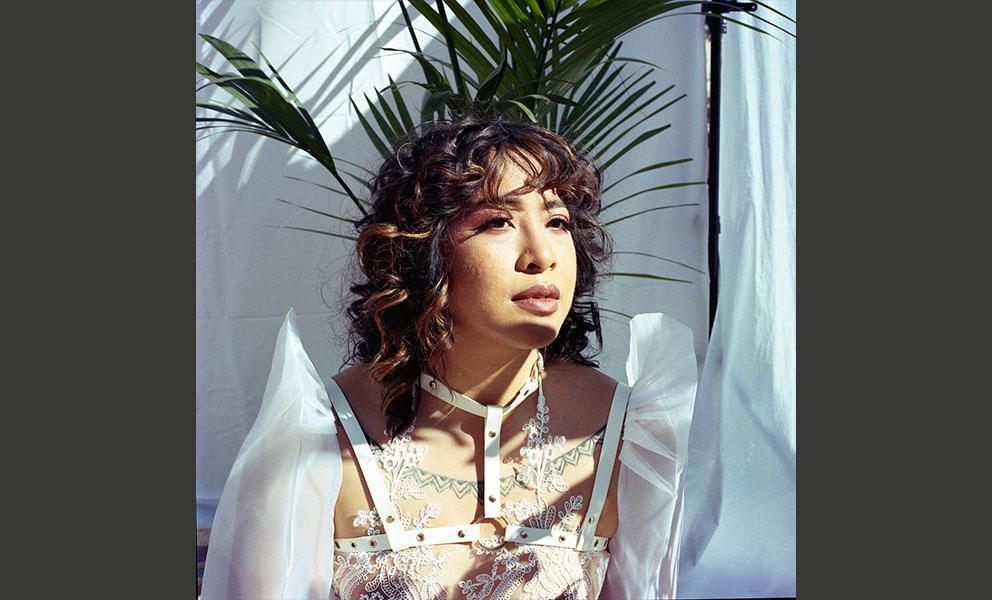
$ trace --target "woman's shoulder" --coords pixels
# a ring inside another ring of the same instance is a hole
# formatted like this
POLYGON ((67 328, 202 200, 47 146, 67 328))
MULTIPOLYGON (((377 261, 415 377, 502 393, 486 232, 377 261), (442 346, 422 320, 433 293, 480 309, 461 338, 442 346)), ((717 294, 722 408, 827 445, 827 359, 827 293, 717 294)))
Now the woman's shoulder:
POLYGON ((368 372, 366 364, 360 363, 345 368, 331 377, 340 389, 365 432, 374 437, 384 429, 385 420, 379 408, 381 404, 382 390, 381 385, 372 379, 368 372))
POLYGON ((549 366, 545 372, 546 397, 553 413, 556 404, 560 415, 563 409, 574 419, 581 421, 587 421, 589 426, 597 428, 605 424, 618 382, 614 379, 594 367, 585 365, 569 360, 549 366))
POLYGON ((613 395, 618 381, 593 367, 569 360, 551 365, 546 369, 545 376, 546 381, 552 382, 556 385, 568 390, 592 396, 613 395))
POLYGON ((344 368, 336 374, 331 377, 341 388, 345 395, 350 398, 349 391, 354 392, 358 392, 367 391, 374 383, 369 375, 367 371, 367 366, 363 363, 358 363, 344 368))

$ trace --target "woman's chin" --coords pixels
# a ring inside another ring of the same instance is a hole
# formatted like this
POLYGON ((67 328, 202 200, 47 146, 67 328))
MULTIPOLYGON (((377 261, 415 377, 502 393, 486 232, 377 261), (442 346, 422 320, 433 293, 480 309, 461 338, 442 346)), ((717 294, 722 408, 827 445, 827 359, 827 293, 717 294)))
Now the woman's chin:
POLYGON ((552 344, 559 334, 562 324, 558 319, 548 318, 540 318, 513 323, 487 324, 467 329, 459 328, 456 322, 453 332, 455 347, 474 348, 476 352, 492 352, 500 354, 508 350, 525 350, 542 349, 552 344))
POLYGON ((519 347, 535 349, 545 348, 554 342, 557 337, 562 323, 527 323, 514 328, 514 338, 518 340, 519 347))

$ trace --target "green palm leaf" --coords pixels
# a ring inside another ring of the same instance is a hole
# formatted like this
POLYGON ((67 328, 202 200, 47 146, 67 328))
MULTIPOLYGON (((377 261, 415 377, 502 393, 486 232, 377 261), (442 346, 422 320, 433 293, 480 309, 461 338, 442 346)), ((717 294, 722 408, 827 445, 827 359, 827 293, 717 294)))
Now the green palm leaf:
POLYGON ((686 182, 667 184, 644 189, 641 190, 605 205, 601 209, 601 213, 611 207, 642 194, 668 189, 697 185, 705 185, 706 181, 697 181, 693 182, 686 182))
MULTIPOLYGON (((597 148, 597 156, 605 154, 611 147, 621 140, 627 139, 628 134, 642 123, 653 117, 665 109, 686 96, 685 94, 660 107, 647 114, 616 135, 611 141, 597 148)), ((639 139, 638 138, 631 142, 629 146, 624 148, 624 152, 628 151, 637 145, 646 141, 650 138, 639 139)), ((615 126, 610 130, 615 129, 615 126)))
POLYGON ((630 178, 643 173, 658 169, 685 163, 693 160, 691 157, 682 159, 653 164, 630 173, 620 178, 603 188, 603 195, 607 194, 611 189, 620 183, 630 178))
POLYGON ((324 230, 291 226, 275 226, 281 229, 286 229, 299 231, 320 234, 347 240, 354 242, 358 240, 357 236, 352 236, 324 230))
POLYGON ((635 251, 615 251, 613 255, 640 255, 675 264, 705 275, 706 273, 703 271, 684 263, 670 259, 658 256, 653 254, 635 251))
MULTIPOLYGON (((659 91, 651 75, 660 67, 639 58, 619 56, 622 35, 658 19, 689 13, 678 9, 703 6, 703 1, 683 0, 473 0, 480 17, 473 17, 460 0, 397 0, 415 50, 381 48, 387 52, 403 52, 420 64, 423 80, 394 82, 364 95, 367 111, 348 98, 370 142, 385 159, 419 124, 447 115, 454 117, 492 108, 516 120, 535 122, 557 132, 592 156, 603 171, 611 173, 619 160, 672 126, 658 123, 658 114, 687 96, 682 94, 669 101, 672 84, 659 91), (443 44, 447 59, 429 55, 420 44, 406 6, 407 1, 434 29, 426 34, 443 44), (410 105, 400 90, 410 84, 427 90, 418 109, 410 105)), ((195 106, 211 114, 196 119, 198 131, 207 131, 206 138, 221 132, 248 132, 278 140, 308 153, 330 172, 341 189, 315 184, 333 193, 347 195, 364 215, 369 202, 359 199, 346 184, 345 177, 369 189, 370 169, 338 158, 363 176, 340 170, 307 110, 273 65, 256 47, 271 77, 253 60, 228 42, 206 35, 202 37, 236 69, 237 73, 217 73, 196 62, 196 69, 209 83, 227 91, 241 106, 237 107, 207 98, 198 98, 195 106)), ((603 205, 602 212, 641 195, 685 186, 704 185, 702 181, 669 182, 641 189, 603 205)), ((693 160, 682 157, 637 168, 602 189, 604 194, 629 178, 693 160)), ((714 16, 764 34, 761 24, 796 36, 768 19, 751 14, 758 27, 724 15, 714 16)), ((651 212, 697 203, 651 207, 605 222, 606 227, 651 212)), ((683 282, 687 281, 644 273, 617 272, 609 275, 683 282)), ((344 221, 346 217, 277 199, 309 212, 344 221)), ((295 227, 286 227, 354 240, 348 235, 295 227)), ((696 270, 688 265, 646 253, 629 251, 696 270)), ((796 22, 761 2, 756 3, 792 24, 796 22)))
MULTIPOLYGON (((698 206, 698 203, 683 203, 685 204, 670 205, 650 208, 615 219, 604 223, 604 226, 608 226, 649 212, 681 207, 698 206)), ((673 184, 668 187, 674 187, 682 185, 692 185, 690 184, 673 184)))
MULTIPOLYGON (((339 190, 326 185, 321 184, 294 176, 284 175, 284 178, 310 184, 335 194, 347 197, 347 194, 339 190)), ((356 180, 360 184, 368 188, 370 185, 367 179, 356 176, 350 173, 345 173, 356 180)), ((366 206, 371 205, 367 200, 361 200, 366 206)), ((339 159, 339 161, 344 162, 339 159)))
POLYGON ((686 283, 692 283, 692 280, 687 280, 660 276, 656 275, 641 273, 613 272, 603 273, 604 276, 618 276, 639 278, 686 283))
POLYGON ((296 207, 309 212, 337 220, 349 223, 354 223, 354 220, 327 212, 321 211, 280 198, 276 198, 276 200, 296 207))
MULTIPOLYGON (((200 35, 223 55, 242 75, 218 74, 198 62, 195 69, 210 82, 225 90, 255 115, 258 119, 246 119, 241 127, 228 127, 226 131, 246 130, 279 140, 307 152, 331 173, 363 214, 365 209, 338 172, 329 150, 313 120, 302 106, 290 102, 256 63, 233 45, 208 35, 200 35), (261 127, 259 120, 266 126, 261 127)), ((200 101, 199 106, 213 110, 219 109, 216 105, 200 101)), ((292 100, 298 102, 289 87, 283 83, 292 100)))
POLYGON ((382 139, 382 138, 363 115, 361 111, 353 99, 349 98, 349 102, 352 104, 360 123, 373 145, 385 161, 390 155, 390 149, 388 143, 382 139))
POLYGON ((409 110, 405 101, 400 93, 399 88, 393 80, 391 76, 388 77, 389 84, 388 88, 390 91, 398 113, 403 123, 403 131, 408 132, 414 129, 414 124, 409 110))

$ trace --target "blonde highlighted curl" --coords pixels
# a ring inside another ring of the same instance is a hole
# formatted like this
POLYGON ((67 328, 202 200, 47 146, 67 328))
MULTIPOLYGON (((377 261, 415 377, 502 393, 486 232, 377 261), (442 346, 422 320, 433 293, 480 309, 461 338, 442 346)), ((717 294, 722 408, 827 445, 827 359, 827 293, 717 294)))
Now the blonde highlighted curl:
POLYGON ((602 177, 598 168, 558 135, 536 126, 494 119, 469 118, 430 124, 385 161, 371 183, 371 212, 355 224, 359 234, 355 252, 361 279, 349 288, 356 297, 348 306, 350 352, 347 362, 366 362, 370 376, 383 385, 381 410, 387 418, 387 432, 392 436, 404 431, 414 420, 418 402, 417 378, 422 370, 441 370, 441 358, 452 345, 453 325, 448 310, 448 225, 462 213, 470 198, 480 198, 495 205, 503 166, 509 159, 529 173, 524 191, 554 189, 569 211, 577 261, 577 282, 573 304, 555 341, 543 351, 546 366, 569 359, 592 367, 589 334, 595 334, 597 347, 602 344, 599 310, 593 298, 599 270, 611 254, 612 240, 597 218, 600 209, 602 177))

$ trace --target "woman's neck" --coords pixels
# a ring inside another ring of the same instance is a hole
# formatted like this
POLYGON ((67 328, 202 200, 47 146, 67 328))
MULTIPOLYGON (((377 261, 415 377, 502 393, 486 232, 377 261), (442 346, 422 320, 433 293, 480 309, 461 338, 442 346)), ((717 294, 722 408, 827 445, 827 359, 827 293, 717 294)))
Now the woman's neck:
POLYGON ((447 386, 484 405, 497 404, 506 406, 529 379, 538 357, 538 350, 518 350, 498 354, 489 349, 473 351, 456 345, 445 354, 442 365, 438 367, 439 372, 434 374, 440 377, 447 386))

